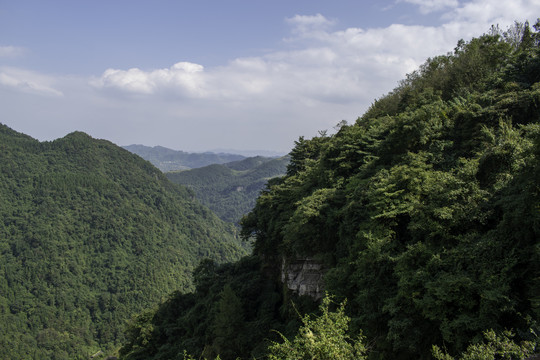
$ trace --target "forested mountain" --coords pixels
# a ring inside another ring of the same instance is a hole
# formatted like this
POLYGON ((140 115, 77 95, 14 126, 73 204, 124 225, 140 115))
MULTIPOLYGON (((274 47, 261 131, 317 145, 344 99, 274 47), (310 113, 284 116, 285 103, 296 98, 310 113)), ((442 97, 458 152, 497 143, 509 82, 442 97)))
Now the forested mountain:
MULTIPOLYGON (((336 135, 297 140, 285 177, 273 179, 257 201, 255 208, 242 222, 244 238, 255 238, 253 257, 222 267, 207 262, 196 270, 197 290, 193 295, 174 294, 155 312, 150 312, 133 323, 121 352, 123 359, 169 359, 185 350, 192 354, 225 359, 261 357, 269 339, 277 339, 271 328, 290 338, 300 323, 297 312, 308 310, 309 298, 295 296, 291 280, 294 261, 302 261, 322 273, 324 288, 338 300, 347 299, 345 310, 350 317, 350 336, 366 343, 370 359, 432 359, 432 345, 438 345, 437 358, 449 360, 483 338, 483 332, 502 334, 505 329, 513 330, 515 343, 527 340, 538 343, 540 312, 540 95, 540 21, 532 28, 520 23, 505 33, 493 27, 490 33, 466 42, 461 40, 453 53, 431 58, 392 92, 376 101, 355 124, 342 126, 336 135)), ((331 346, 295 358, 297 344, 310 352, 310 344, 323 340, 324 333, 301 328, 299 342, 287 342, 283 348, 271 347, 272 359, 300 358, 337 359, 331 346)), ((500 346, 470 347, 468 359, 499 359, 513 347, 503 341, 500 346)), ((523 358, 525 353, 517 351, 511 358, 523 358)))
POLYGON ((254 207, 256 199, 268 180, 274 177, 284 175, 289 160, 287 156, 275 159, 258 156, 220 165, 215 164, 200 168, 183 171, 165 173, 172 182, 184 185, 193 190, 200 201, 212 210, 224 221, 236 223, 254 207))
POLYGON ((0 124, 0 359, 85 359, 101 350, 105 353, 112 351, 123 338, 124 324, 132 315, 156 304, 167 294, 175 290, 187 291, 193 288, 191 272, 203 257, 222 262, 238 259, 244 253, 234 233, 234 227, 223 223, 212 212, 195 201, 192 192, 167 180, 161 172, 146 161, 107 141, 93 139, 84 133, 76 132, 52 142, 40 142, 0 124))
POLYGON ((205 152, 206 153, 190 153, 174 150, 160 146, 150 147, 142 145, 128 145, 123 148, 149 161, 163 172, 203 167, 213 164, 221 164, 229 162, 241 160, 246 157, 234 154, 205 152))

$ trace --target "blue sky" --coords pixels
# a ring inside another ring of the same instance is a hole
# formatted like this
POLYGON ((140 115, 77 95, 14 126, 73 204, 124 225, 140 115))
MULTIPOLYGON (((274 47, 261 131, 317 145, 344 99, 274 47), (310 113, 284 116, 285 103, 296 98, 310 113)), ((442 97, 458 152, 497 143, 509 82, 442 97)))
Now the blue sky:
POLYGON ((330 129, 343 119, 353 123, 375 99, 392 90, 402 78, 430 57, 451 51, 459 39, 482 35, 493 23, 505 28, 515 21, 534 20, 540 16, 540 0, 495 1, 491 0, 403 0, 367 1, 274 0, 126 1, 74 1, 0 0, 0 122, 40 140, 51 140, 76 130, 123 145, 133 144, 160 145, 180 150, 201 151, 216 149, 259 149, 288 152, 299 136, 311 137, 321 130, 330 129))

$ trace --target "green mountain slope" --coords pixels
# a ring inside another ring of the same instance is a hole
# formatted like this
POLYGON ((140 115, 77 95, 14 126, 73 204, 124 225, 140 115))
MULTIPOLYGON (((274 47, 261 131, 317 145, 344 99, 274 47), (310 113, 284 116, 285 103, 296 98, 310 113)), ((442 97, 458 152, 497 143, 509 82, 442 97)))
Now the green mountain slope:
POLYGON ((134 314, 157 303, 167 294, 177 289, 185 291, 192 289, 191 273, 202 257, 207 257, 222 262, 236 259, 244 252, 233 234, 234 229, 220 220, 210 211, 193 200, 193 195, 189 190, 169 182, 161 172, 146 161, 106 141, 93 139, 83 133, 73 133, 55 141, 42 143, 0 124, 0 325, 0 359, 85 359, 99 350, 110 351, 122 339, 124 323, 134 314))
POLYGON ((202 167, 214 164, 221 164, 244 159, 245 157, 241 155, 222 153, 217 154, 209 152, 203 153, 190 153, 170 149, 160 146, 150 147, 142 145, 128 145, 123 148, 149 161, 163 172, 189 169, 202 167))
MULTIPOLYGON (((324 288, 339 299, 348 298, 346 310, 351 319, 352 339, 362 330, 372 359, 431 359, 432 344, 457 355, 469 345, 481 339, 483 331, 513 329, 517 340, 538 341, 540 314, 540 73, 540 20, 532 30, 528 25, 505 33, 492 33, 457 45, 454 53, 432 58, 388 95, 380 99, 353 125, 343 126, 335 135, 297 141, 285 177, 273 180, 258 199, 255 208, 242 222, 244 238, 255 237, 253 266, 250 279, 264 276, 274 287, 259 287, 252 292, 245 289, 245 274, 221 275, 227 268, 198 268, 202 278, 192 299, 177 294, 138 324, 138 329, 152 327, 152 332, 131 331, 122 352, 124 359, 166 359, 167 350, 180 351, 184 348, 194 354, 223 354, 222 359, 261 357, 260 350, 273 333, 253 333, 251 325, 257 321, 262 329, 275 328, 289 337, 298 318, 296 310, 305 311, 306 297, 297 298, 288 284, 281 284, 285 268, 295 274, 287 264, 304 259, 321 266, 324 288), (195 329, 193 319, 203 317, 211 320, 195 329), (239 312, 236 308, 251 309, 251 314, 239 312), (291 309, 290 300, 297 302, 296 309, 291 309), (217 287, 209 292, 210 283, 217 287)), ((306 342, 316 334, 305 333, 306 342)))
POLYGON ((172 182, 184 185, 193 190, 200 201, 211 209, 224 221, 236 223, 253 208, 256 199, 270 178, 284 175, 289 160, 287 156, 275 159, 257 156, 220 165, 215 164, 200 168, 186 171, 165 173, 172 182))

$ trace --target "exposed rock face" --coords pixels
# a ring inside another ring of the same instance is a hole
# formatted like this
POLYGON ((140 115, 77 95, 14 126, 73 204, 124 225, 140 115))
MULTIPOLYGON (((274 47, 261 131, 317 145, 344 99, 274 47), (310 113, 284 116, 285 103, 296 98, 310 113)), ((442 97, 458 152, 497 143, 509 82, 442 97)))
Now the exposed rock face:
POLYGON ((323 273, 322 264, 310 258, 289 260, 284 258, 282 263, 281 276, 281 280, 290 290, 299 295, 306 295, 318 300, 324 296, 323 277, 323 273))

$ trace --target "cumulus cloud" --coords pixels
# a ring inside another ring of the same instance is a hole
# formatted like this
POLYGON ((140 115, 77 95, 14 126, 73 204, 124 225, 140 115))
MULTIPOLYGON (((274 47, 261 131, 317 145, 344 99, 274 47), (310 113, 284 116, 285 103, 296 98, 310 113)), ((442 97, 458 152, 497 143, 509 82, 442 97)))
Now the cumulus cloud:
POLYGON ((481 25, 492 24, 498 24, 502 26, 508 26, 512 24, 514 20, 521 21, 527 20, 534 21, 540 13, 540 2, 537 0, 522 0, 504 1, 482 0, 475 0, 473 1, 468 1, 446 13, 443 17, 444 20, 453 23, 460 23, 469 24, 476 23, 481 25))
POLYGON ((8 88, 27 93, 49 96, 60 97, 64 95, 61 91, 54 88, 54 83, 57 81, 52 77, 26 70, 8 67, 0 68, 0 85, 8 88))
POLYGON ((401 0, 417 5, 422 12, 441 11, 452 19, 435 26, 427 26, 394 24, 386 27, 333 29, 336 23, 322 15, 296 15, 285 20, 291 27, 291 36, 285 40, 284 49, 256 57, 238 58, 225 65, 206 69, 201 65, 188 62, 180 62, 168 68, 151 70, 131 69, 126 70, 108 69, 92 84, 98 88, 113 88, 123 92, 152 96, 171 95, 188 99, 197 99, 197 104, 211 108, 241 106, 247 113, 258 108, 262 114, 272 107, 319 108, 323 106, 339 108, 352 121, 363 112, 373 100, 393 89, 404 76, 418 68, 428 57, 446 53, 452 50, 459 39, 479 35, 489 29, 490 25, 501 19, 521 19, 534 5, 531 1, 519 0, 510 5, 486 0, 475 0, 460 4, 454 0, 401 0), (486 10, 479 15, 480 7, 486 10))
POLYGON ((199 97, 204 95, 204 78, 203 74, 204 69, 202 65, 186 62, 180 62, 173 65, 169 68, 146 71, 141 70, 137 68, 132 68, 128 70, 107 69, 99 79, 92 80, 91 84, 99 88, 112 88, 134 93, 147 94, 152 94, 164 89, 172 89, 181 93, 189 97, 199 97))
MULTIPOLYGON (((223 66, 205 70, 202 65, 185 62, 178 63, 169 68, 145 71, 137 68, 125 70, 107 69, 100 78, 91 81, 96 88, 112 88, 129 93, 154 95, 166 92, 187 98, 228 101, 252 101, 262 96, 267 101, 288 101, 295 98, 304 103, 334 102, 338 103, 355 102, 365 97, 368 90, 383 91, 387 83, 380 79, 395 79, 414 69, 427 56, 431 55, 433 48, 424 46, 417 40, 420 35, 426 41, 441 44, 441 36, 432 28, 393 26, 388 28, 364 30, 353 28, 334 32, 320 29, 318 25, 326 25, 331 22, 321 15, 305 17, 295 16, 293 23, 318 27, 311 34, 310 45, 293 50, 277 51, 260 57, 238 58, 223 66)), ((299 32, 291 41, 301 42, 306 33, 299 32)))

